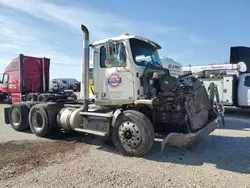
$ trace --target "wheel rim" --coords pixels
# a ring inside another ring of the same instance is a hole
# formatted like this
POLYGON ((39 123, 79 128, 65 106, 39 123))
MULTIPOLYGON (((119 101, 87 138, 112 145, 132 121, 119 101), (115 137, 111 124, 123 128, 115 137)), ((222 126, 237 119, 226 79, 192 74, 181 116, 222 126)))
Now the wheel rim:
POLYGON ((38 131, 42 129, 43 127, 43 118, 40 112, 34 112, 32 115, 32 124, 34 128, 38 131))
POLYGON ((12 122, 14 126, 18 126, 20 122, 21 118, 21 114, 20 113, 17 109, 13 109, 11 115, 12 122))
POLYGON ((141 141, 141 136, 140 131, 137 125, 136 126, 133 122, 127 121, 125 122, 124 122, 120 125, 118 130, 119 132, 119 138, 122 143, 129 147, 134 148, 138 146, 141 141))

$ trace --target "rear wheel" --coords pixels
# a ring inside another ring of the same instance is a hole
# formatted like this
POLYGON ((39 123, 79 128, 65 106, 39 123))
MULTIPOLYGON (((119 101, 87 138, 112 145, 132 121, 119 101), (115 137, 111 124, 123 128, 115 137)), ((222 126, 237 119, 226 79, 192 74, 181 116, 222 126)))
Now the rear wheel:
POLYGON ((30 109, 29 116, 28 121, 29 119, 29 125, 32 132, 36 135, 40 137, 44 137, 49 135, 51 131, 51 125, 50 127, 48 116, 43 106, 38 104, 36 105, 35 105, 30 109))
POLYGON ((144 155, 152 148, 154 141, 154 129, 152 124, 148 118, 143 114, 137 111, 132 110, 128 110, 121 113, 117 119, 113 127, 112 128, 112 141, 116 148, 124 154, 133 156, 140 157, 144 155))
POLYGON ((28 127, 28 119, 29 109, 27 105, 22 103, 17 103, 12 105, 9 111, 9 121, 13 129, 17 131, 21 131, 27 129, 28 127))

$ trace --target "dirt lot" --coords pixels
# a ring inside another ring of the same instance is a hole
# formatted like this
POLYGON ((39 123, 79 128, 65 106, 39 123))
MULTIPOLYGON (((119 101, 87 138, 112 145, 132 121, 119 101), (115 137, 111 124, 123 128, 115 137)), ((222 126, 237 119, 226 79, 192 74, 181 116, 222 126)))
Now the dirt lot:
POLYGON ((125 157, 116 152, 113 146, 101 138, 92 136, 74 135, 58 135, 50 139, 44 139, 38 138, 29 132, 23 133, 16 132, 3 122, 3 104, 0 109, 1 132, 0 130, 0 187, 30 187, 34 188, 45 187, 132 187, 239 187, 250 187, 250 112, 243 112, 233 109, 227 109, 226 119, 227 125, 215 131, 199 145, 192 150, 177 148, 166 148, 163 154, 159 153, 160 145, 156 142, 153 149, 148 155, 143 158, 137 158, 125 157))

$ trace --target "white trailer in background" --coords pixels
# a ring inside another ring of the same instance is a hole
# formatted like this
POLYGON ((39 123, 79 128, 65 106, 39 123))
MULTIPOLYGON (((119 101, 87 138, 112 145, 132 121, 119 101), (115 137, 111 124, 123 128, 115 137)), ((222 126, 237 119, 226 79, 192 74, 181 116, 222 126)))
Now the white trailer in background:
POLYGON ((177 77, 183 74, 182 67, 183 66, 179 63, 170 58, 166 57, 160 57, 161 61, 161 65, 165 68, 169 69, 169 71, 171 75, 172 76, 177 77))
POLYGON ((213 65, 193 66, 183 67, 184 74, 190 72, 194 74, 198 78, 203 81, 204 84, 207 90, 209 85, 209 84, 213 82, 217 85, 220 101, 224 106, 233 106, 243 108, 250 107, 250 74, 247 70, 247 66, 244 62, 240 62, 237 64, 219 64, 213 65))

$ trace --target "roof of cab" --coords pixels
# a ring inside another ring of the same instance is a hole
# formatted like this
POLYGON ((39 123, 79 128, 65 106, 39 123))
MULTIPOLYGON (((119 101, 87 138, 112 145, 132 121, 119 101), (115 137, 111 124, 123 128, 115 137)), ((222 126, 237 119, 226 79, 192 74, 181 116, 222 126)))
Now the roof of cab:
POLYGON ((120 36, 119 36, 106 39, 102 40, 96 41, 93 43, 92 44, 93 46, 101 44, 104 44, 106 41, 111 40, 118 40, 116 41, 122 40, 131 39, 133 38, 144 41, 145 42, 153 44, 157 49, 161 49, 161 46, 155 42, 149 39, 133 35, 124 34, 120 36))

